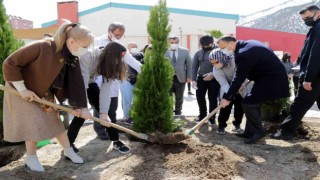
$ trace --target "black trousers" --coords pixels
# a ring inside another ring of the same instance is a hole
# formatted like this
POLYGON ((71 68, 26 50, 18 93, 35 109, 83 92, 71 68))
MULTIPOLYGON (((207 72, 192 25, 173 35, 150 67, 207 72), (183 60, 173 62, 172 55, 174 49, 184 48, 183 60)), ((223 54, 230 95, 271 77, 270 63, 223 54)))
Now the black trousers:
POLYGON ((299 77, 297 76, 293 76, 294 92, 295 96, 297 95, 299 82, 299 77))
POLYGON ((299 82, 298 92, 293 102, 290 107, 290 111, 289 115, 284 121, 281 125, 282 133, 287 134, 285 133, 291 134, 295 133, 294 132, 301 124, 302 119, 306 113, 312 106, 316 101, 319 102, 320 92, 320 79, 318 76, 314 82, 312 82, 312 91, 308 91, 303 88, 302 84, 304 80, 305 79, 300 79, 299 82))
POLYGON ((188 92, 191 92, 191 82, 188 82, 188 84, 187 82, 188 92))
POLYGON ((223 128, 227 127, 227 123, 226 123, 228 120, 232 110, 232 107, 234 107, 234 121, 232 122, 234 126, 238 126, 241 124, 244 113, 242 107, 241 102, 242 104, 243 99, 241 95, 239 94, 238 94, 234 97, 236 98, 232 101, 230 103, 227 107, 223 108, 220 109, 219 114, 218 120, 220 129, 221 128, 223 128))
MULTIPOLYGON (((217 82, 215 78, 210 81, 204 81, 202 76, 198 76, 197 79, 197 85, 198 89, 196 91, 196 95, 197 101, 199 108, 199 118, 202 119, 207 116, 207 109, 206 98, 206 94, 208 94, 209 104, 209 113, 214 110, 217 106, 217 100, 220 88, 220 86, 218 82, 217 82)), ((215 118, 215 114, 211 119, 214 120, 215 118)))
MULTIPOLYGON (((78 135, 80 129, 84 123, 85 119, 78 117, 74 117, 68 129, 68 130, 67 134, 71 145, 72 144, 73 144, 78 135)), ((89 101, 92 107, 93 106, 96 111, 99 111, 99 96, 100 90, 97 84, 95 83, 91 83, 90 85, 89 83, 89 88, 87 89, 87 93, 89 101)), ((116 112, 118 104, 118 98, 116 97, 115 99, 111 98, 111 101, 108 116, 109 114, 109 117, 113 123, 116 123, 116 112)), ((110 137, 110 140, 114 141, 118 141, 119 137, 117 129, 111 128, 107 128, 109 137, 110 137)), ((98 123, 103 129, 107 129, 106 128, 98 123)))
POLYGON ((262 103, 256 104, 244 104, 243 102, 242 107, 247 119, 245 128, 244 133, 249 134, 261 133, 265 131, 262 124, 261 117, 261 109, 262 103))
POLYGON ((182 107, 184 98, 185 84, 187 83, 182 83, 178 80, 176 75, 174 75, 173 80, 173 84, 171 90, 170 89, 170 94, 174 93, 175 95, 175 111, 174 109, 175 115, 181 115, 182 111, 182 107))

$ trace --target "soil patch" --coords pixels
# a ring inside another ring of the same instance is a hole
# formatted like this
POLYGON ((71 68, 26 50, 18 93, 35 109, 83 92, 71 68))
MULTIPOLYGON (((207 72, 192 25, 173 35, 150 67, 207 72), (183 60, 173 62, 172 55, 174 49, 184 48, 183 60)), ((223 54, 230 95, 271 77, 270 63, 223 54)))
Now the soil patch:
MULTIPOLYGON (((227 135, 216 135, 217 126, 212 126, 204 125, 188 139, 176 144, 157 144, 138 141, 132 141, 123 133, 120 134, 120 139, 130 147, 130 153, 126 154, 121 154, 112 148, 110 141, 103 141, 97 138, 90 123, 82 127, 78 138, 75 144, 80 150, 79 155, 85 159, 86 163, 82 165, 75 165, 63 158, 61 147, 56 143, 55 138, 51 140, 53 143, 43 147, 38 150, 38 156, 46 171, 45 173, 36 173, 26 171, 24 167, 24 156, 0 168, 0 179, 109 179, 190 179, 188 180, 201 179, 320 179, 320 167, 319 163, 320 151, 320 125, 317 118, 306 118, 304 119, 308 132, 308 139, 297 137, 290 142, 279 140, 275 140, 268 137, 254 144, 248 145, 243 143, 243 139, 236 137, 231 130, 232 126, 230 121, 226 131, 227 135)), ((195 125, 193 116, 185 118, 185 127, 181 129, 184 132, 195 125)))

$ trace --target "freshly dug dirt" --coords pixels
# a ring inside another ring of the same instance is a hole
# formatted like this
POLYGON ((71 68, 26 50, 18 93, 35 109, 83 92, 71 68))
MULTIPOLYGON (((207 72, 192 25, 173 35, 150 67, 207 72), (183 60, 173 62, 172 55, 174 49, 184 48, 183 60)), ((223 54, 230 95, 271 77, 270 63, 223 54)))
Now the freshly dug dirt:
MULTIPOLYGON (((97 138, 93 130, 92 124, 87 124, 82 127, 78 138, 75 144, 80 150, 79 155, 85 159, 86 163, 82 165, 73 164, 63 158, 61 147, 56 142, 54 138, 51 144, 43 147, 38 150, 38 156, 46 171, 45 173, 36 173, 26 171, 24 167, 24 156, 0 168, 0 179, 81 179, 85 180, 104 179, 112 180, 125 179, 181 179, 185 180, 220 179, 247 179, 251 180, 264 179, 320 179, 320 123, 317 118, 304 118, 308 135, 302 138, 299 136, 290 142, 279 140, 270 139, 268 136, 262 140, 254 144, 248 145, 243 143, 243 139, 235 136, 231 129, 231 121, 226 130, 228 132, 224 135, 216 135, 217 126, 212 126, 204 125, 188 139, 175 144, 166 144, 150 143, 139 141, 131 141, 125 134, 121 133, 120 139, 130 147, 130 153, 126 154, 121 154, 112 148, 110 141, 103 141, 97 138)), ((185 126, 182 130, 184 132, 196 125, 193 121, 194 117, 187 117, 185 126)), ((244 129, 245 122, 242 126, 244 129)))
POLYGON ((190 136, 186 135, 182 132, 177 132, 173 133, 164 134, 160 133, 153 133, 149 135, 149 138, 150 142, 161 144, 176 144, 180 142, 190 138, 190 136))

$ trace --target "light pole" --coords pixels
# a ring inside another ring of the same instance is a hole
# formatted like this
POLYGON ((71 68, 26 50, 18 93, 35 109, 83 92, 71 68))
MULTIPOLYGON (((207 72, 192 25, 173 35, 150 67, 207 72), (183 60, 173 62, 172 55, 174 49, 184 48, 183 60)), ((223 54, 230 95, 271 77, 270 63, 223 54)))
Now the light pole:
POLYGON ((180 46, 182 46, 182 29, 183 28, 179 27, 179 31, 180 39, 180 46))

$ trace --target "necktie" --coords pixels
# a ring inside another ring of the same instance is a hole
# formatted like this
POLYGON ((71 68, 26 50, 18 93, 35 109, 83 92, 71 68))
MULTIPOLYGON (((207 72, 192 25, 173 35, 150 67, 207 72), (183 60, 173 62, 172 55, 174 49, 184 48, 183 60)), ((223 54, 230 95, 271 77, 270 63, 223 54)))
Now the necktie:
POLYGON ((175 51, 173 51, 172 58, 173 65, 177 64, 176 63, 176 58, 175 51))

